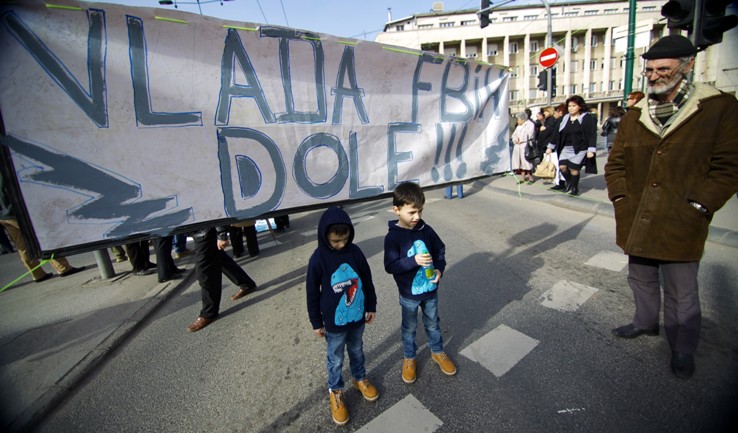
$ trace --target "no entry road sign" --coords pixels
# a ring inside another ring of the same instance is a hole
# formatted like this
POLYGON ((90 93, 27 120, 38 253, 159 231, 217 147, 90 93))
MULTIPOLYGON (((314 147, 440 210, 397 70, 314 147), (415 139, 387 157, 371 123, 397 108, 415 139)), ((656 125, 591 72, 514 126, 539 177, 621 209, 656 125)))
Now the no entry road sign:
POLYGON ((541 53, 539 57, 539 63, 543 68, 548 68, 554 65, 557 61, 559 57, 558 51, 554 47, 545 48, 541 53))

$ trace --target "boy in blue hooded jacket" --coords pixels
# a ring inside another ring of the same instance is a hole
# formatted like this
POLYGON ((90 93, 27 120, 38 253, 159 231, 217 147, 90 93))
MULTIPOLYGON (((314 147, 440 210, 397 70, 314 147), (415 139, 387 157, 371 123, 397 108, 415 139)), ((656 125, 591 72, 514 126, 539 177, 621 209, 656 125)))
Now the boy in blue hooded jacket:
POLYGON ((353 243, 354 229, 348 213, 337 207, 331 207, 322 214, 318 228, 318 246, 311 256, 308 266, 306 288, 308 314, 313 329, 317 336, 326 338, 328 381, 331 411, 334 422, 341 425, 349 421, 349 415, 344 400, 342 370, 345 346, 349 356, 352 382, 362 393, 366 400, 375 401, 379 395, 377 390, 366 377, 362 338, 365 323, 372 323, 376 314, 376 294, 369 265, 360 248, 353 243))
POLYGON ((433 229, 421 218, 426 197, 419 185, 411 182, 405 182, 398 185, 393 192, 393 211, 399 218, 389 222, 384 244, 384 265, 387 272, 393 275, 398 287, 402 316, 401 330, 404 356, 402 371, 402 378, 405 383, 413 383, 416 379, 416 331, 418 324, 418 310, 422 310, 423 321, 433 361, 437 363, 444 374, 451 376, 456 374, 457 370, 455 363, 445 354, 438 312, 438 285, 446 266, 444 243, 433 229))

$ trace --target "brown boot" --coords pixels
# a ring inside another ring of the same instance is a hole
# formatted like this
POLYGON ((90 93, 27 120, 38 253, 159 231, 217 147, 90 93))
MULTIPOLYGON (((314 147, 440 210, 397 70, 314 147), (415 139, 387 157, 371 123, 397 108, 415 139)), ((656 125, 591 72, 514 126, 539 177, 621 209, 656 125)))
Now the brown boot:
POLYGON ((345 425, 349 420, 349 414, 344 400, 343 391, 341 390, 330 390, 330 404, 332 417, 334 422, 339 425, 345 425))
POLYGON ((416 367, 417 363, 416 359, 409 359, 405 358, 403 361, 402 374, 402 378, 404 382, 410 384, 416 382, 416 367))

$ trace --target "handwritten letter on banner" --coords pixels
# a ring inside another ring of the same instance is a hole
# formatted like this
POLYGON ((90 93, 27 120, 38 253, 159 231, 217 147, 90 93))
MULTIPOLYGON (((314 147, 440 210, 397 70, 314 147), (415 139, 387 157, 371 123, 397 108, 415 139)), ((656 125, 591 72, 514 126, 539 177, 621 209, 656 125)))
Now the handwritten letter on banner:
POLYGON ((426 187, 503 172, 508 166, 508 73, 489 65, 363 41, 349 40, 294 29, 221 20, 168 10, 63 1, 64 9, 33 1, 4 6, 0 13, 0 108, 6 134, 1 141, 11 150, 13 166, 41 250, 47 252, 144 233, 165 234, 175 227, 254 217, 270 212, 373 197, 388 193, 401 181, 415 181, 426 187))

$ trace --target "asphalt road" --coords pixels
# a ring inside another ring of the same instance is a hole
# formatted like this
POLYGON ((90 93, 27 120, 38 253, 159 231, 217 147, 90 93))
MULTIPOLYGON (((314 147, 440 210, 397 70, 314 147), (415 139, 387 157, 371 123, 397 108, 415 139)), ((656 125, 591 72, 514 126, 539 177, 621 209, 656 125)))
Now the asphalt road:
MULTIPOLYGON (((481 189, 467 188, 464 200, 442 200, 442 190, 428 192, 424 216, 446 243, 448 265, 440 289, 440 315, 447 351, 459 368, 456 377, 445 377, 431 360, 423 331, 419 329, 418 381, 410 386, 401 382, 400 314, 394 282, 383 270, 383 239, 391 216, 389 199, 346 206, 358 231, 355 240, 369 259, 378 293, 378 318, 366 329, 364 341, 368 375, 382 393, 376 402, 364 402, 356 389, 347 388, 347 402, 352 419, 345 427, 335 427, 330 417, 325 380, 325 344, 312 333, 306 313, 304 283, 307 261, 315 245, 318 211, 292 215, 289 232, 280 235, 276 244, 263 245, 259 258, 239 260, 261 289, 236 304, 224 296, 219 320, 199 333, 187 334, 184 328, 199 314, 200 300, 197 283, 173 297, 36 429, 40 432, 324 432, 329 431, 542 432, 698 432, 731 431, 738 399, 738 343, 735 320, 738 315, 738 250, 709 242, 700 271, 703 318, 702 340, 696 357, 697 371, 689 382, 674 378, 669 369, 670 350, 663 335, 627 341, 611 337, 610 329, 631 321, 633 310, 621 253, 614 243, 614 221, 606 216, 597 216, 481 189)), ((236 288, 227 285, 223 295, 232 295, 236 288)))

